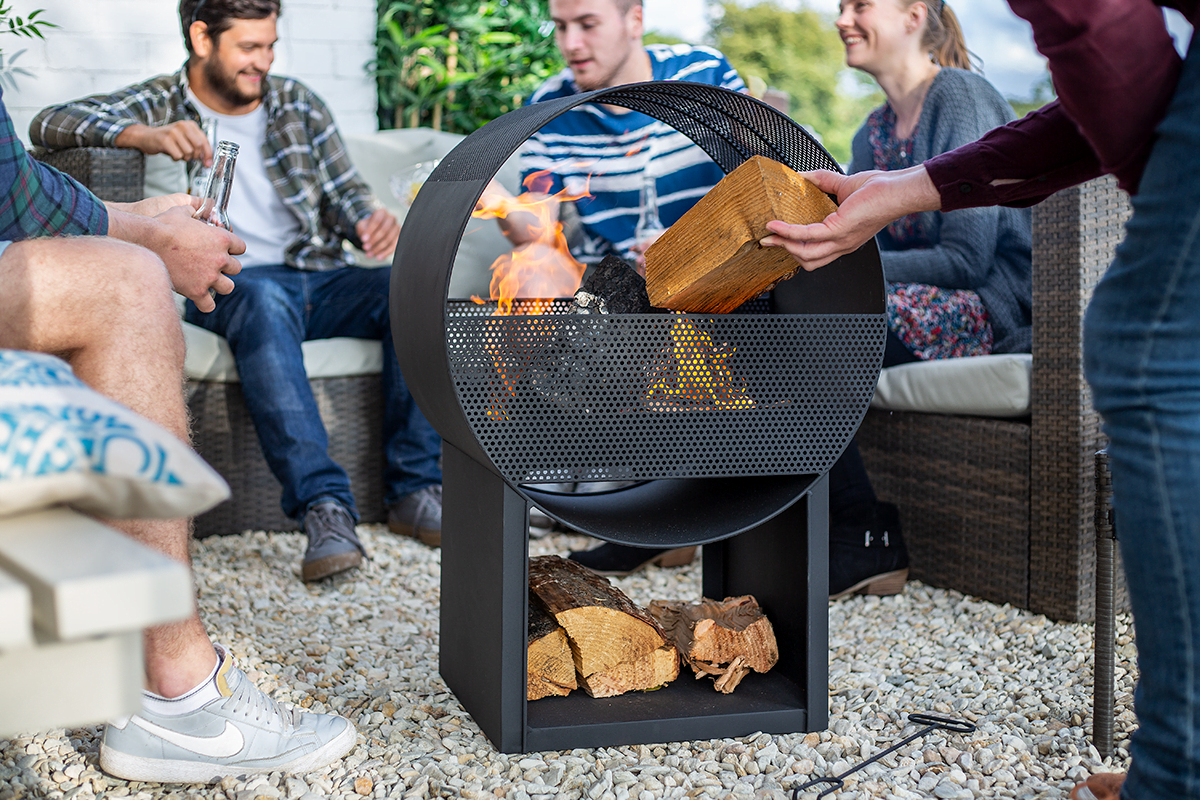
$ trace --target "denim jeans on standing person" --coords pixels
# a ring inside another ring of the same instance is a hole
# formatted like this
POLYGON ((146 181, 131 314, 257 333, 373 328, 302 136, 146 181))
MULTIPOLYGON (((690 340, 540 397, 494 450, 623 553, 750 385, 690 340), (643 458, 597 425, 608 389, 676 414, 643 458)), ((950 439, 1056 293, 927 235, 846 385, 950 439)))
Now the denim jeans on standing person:
POLYGON ((1108 437, 1117 527, 1135 624, 1140 678, 1134 700, 1140 727, 1131 741, 1132 764, 1121 796, 1132 799, 1200 797, 1200 176, 1200 50, 1194 38, 1182 76, 1133 203, 1133 214, 1113 262, 1097 288, 1085 319, 1085 369, 1108 437))
POLYGON ((346 471, 328 455, 328 438, 304 369, 301 343, 305 340, 342 337, 383 340, 382 382, 385 501, 389 505, 422 488, 442 482, 439 460, 441 439, 416 406, 396 362, 388 311, 390 269, 349 267, 317 273, 276 265, 245 268, 235 279, 235 289, 230 295, 216 295, 216 310, 204 315, 189 300, 185 319, 226 338, 233 353, 246 403, 267 462, 283 488, 282 509, 290 517, 299 518, 313 501, 331 496, 359 518, 346 471))

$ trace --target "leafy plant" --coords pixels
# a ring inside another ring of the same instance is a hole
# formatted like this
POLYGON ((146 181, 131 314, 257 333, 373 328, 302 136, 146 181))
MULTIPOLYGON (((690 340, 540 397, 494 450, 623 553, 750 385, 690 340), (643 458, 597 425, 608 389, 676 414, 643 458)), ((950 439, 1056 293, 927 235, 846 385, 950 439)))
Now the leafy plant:
POLYGON ((377 82, 381 128, 424 126, 466 134, 522 104, 540 83, 563 67, 552 37, 547 0, 379 0, 379 24, 376 41, 377 57, 366 66, 377 82))
MULTIPOLYGON (((59 26, 44 19, 39 19, 44 9, 33 10, 27 17, 14 16, 12 8, 8 5, 7 0, 0 0, 0 33, 7 33, 27 38, 44 39, 43 28, 54 28, 59 26)), ((14 66, 14 62, 27 51, 23 49, 11 54, 6 54, 0 46, 0 87, 6 87, 16 91, 18 87, 17 76, 33 77, 33 73, 21 67, 14 66)))
POLYGON ((26 17, 15 16, 12 8, 8 5, 7 0, 0 0, 0 33, 8 33, 28 38, 44 39, 43 28, 54 28, 59 26, 44 19, 38 19, 44 10, 40 9, 33 11, 26 17))

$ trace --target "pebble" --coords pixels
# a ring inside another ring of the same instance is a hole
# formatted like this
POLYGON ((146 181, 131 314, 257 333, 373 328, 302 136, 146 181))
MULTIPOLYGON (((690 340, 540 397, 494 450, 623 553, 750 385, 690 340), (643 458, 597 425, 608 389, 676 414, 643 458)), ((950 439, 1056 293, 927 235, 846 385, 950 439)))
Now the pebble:
MULTIPOLYGON (((202 614, 213 639, 228 646, 248 674, 280 700, 320 710, 338 708, 351 715, 360 735, 358 747, 343 762, 304 776, 234 777, 184 788, 125 782, 98 773, 100 726, 0 739, 0 800, 29 797, 86 799, 97 795, 134 800, 259 800, 463 797, 485 800, 656 800, 660 798, 787 800, 793 787, 816 777, 836 775, 919 730, 906 715, 922 712, 967 719, 978 726, 972 734, 932 732, 848 778, 843 800, 994 797, 1010 800, 1065 796, 1073 782, 1095 771, 1121 771, 1128 767, 1128 738, 1135 726, 1131 694, 1137 678, 1130 618, 1118 615, 1116 755, 1103 763, 1090 743, 1092 626, 1055 623, 1045 617, 911 582, 899 597, 849 597, 829 605, 829 730, 779 735, 756 733, 734 739, 610 747, 514 755, 498 754, 443 683, 437 665, 440 552, 370 524, 358 530, 373 559, 356 572, 307 586, 296 578, 305 543, 301 534, 252 533, 197 541, 192 552, 202 614)), ((700 561, 681 569, 651 568, 613 582, 636 602, 700 597, 700 561)), ((558 534, 530 541, 531 554, 564 553, 593 546, 586 537, 558 534)))

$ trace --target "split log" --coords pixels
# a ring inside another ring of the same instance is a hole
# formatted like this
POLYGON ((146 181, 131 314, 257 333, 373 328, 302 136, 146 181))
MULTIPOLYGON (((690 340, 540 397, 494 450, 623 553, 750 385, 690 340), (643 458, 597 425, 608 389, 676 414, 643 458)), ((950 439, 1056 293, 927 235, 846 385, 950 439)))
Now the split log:
POLYGON ((529 606, 527 660, 527 700, 534 700, 549 696, 564 696, 578 687, 574 662, 566 633, 549 614, 548 610, 531 590, 529 594, 529 606))
POLYGON ((678 655, 673 643, 654 619, 604 578, 576 563, 557 556, 541 556, 529 560, 530 589, 546 607, 547 611, 566 632, 581 686, 593 696, 611 696, 628 691, 657 688, 678 676, 678 655))
POLYGON ((652 652, 634 660, 621 663, 608 670, 593 673, 579 680, 581 686, 591 697, 602 698, 614 696, 638 689, 651 689, 666 685, 679 675, 679 655, 675 645, 667 643, 652 652))
POLYGON ((778 662, 778 649, 772 626, 753 596, 748 595, 717 601, 706 599, 694 603, 658 600, 650 602, 649 612, 675 643, 682 657, 692 668, 697 678, 707 675, 715 677, 715 688, 724 693, 731 693, 750 670, 764 674, 778 662))
POLYGON ((793 224, 808 224, 822 220, 836 209, 836 204, 816 186, 785 165, 761 156, 752 157, 728 174, 645 251, 648 298, 654 306, 694 313, 728 313, 796 272, 798 265, 783 247, 763 248, 757 242, 769 234, 765 223, 777 219, 793 224))

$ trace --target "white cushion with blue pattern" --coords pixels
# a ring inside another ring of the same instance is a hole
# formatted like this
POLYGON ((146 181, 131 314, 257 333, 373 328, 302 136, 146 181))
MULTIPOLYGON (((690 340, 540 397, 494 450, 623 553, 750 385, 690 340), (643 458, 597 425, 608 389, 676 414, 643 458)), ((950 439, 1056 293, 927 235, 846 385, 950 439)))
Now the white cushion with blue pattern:
POLYGON ((0 517, 65 503, 82 511, 115 518, 174 518, 192 516, 208 509, 230 496, 228 487, 222 478, 184 443, 163 428, 89 388, 75 376, 67 362, 45 354, 0 349, 0 517))

